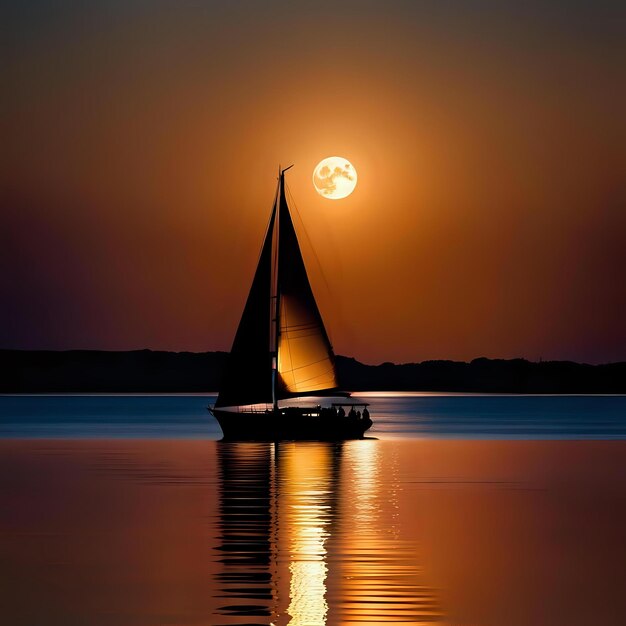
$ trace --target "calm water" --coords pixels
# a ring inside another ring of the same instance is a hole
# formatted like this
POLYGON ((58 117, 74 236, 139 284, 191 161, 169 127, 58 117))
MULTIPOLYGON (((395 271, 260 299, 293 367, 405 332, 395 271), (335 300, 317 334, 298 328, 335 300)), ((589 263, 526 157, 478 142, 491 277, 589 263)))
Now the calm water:
MULTIPOLYGON (((380 438, 402 437, 545 438, 626 439, 626 396, 532 396, 428 394, 412 393, 367 393, 353 397, 371 403, 370 409, 375 424, 368 434, 380 438)), ((0 396, 0 437, 167 437, 199 437, 217 439, 221 437, 219 426, 206 410, 206 405, 215 401, 215 396, 203 395, 147 396, 112 395, 96 396, 54 396, 0 396)))
POLYGON ((328 626, 358 624, 444 624, 448 626, 608 626, 626 623, 623 565, 626 560, 626 451, 624 397, 513 397, 394 395, 370 395, 377 439, 337 443, 227 443, 219 441, 217 427, 205 409, 207 396, 1 397, 0 455, 0 602, 2 622, 13 625, 114 626, 194 625, 328 626))
POLYGON ((0 602, 4 624, 33 626, 264 625, 318 626, 350 624, 446 624, 450 626, 567 626, 626 624, 623 565, 626 559, 623 530, 626 525, 625 441, 481 440, 418 439, 357 441, 342 443, 228 443, 201 439, 27 440, 0 439, 0 602))

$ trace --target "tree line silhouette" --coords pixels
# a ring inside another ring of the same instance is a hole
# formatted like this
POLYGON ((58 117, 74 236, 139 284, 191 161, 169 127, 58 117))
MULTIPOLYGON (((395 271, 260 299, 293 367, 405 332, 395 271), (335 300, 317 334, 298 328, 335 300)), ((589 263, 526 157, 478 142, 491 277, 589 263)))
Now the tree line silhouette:
MULTIPOLYGON (((0 350, 0 393, 93 392, 210 392, 218 390, 227 352, 171 352, 146 350, 132 351, 95 351, 89 350, 41 351, 0 350)), ((342 388, 355 391, 434 391, 502 393, 626 393, 626 362, 593 365, 564 361, 547 361, 533 362, 523 359, 496 359, 478 358, 468 362, 441 360, 417 363, 366 365, 353 358, 337 356, 337 370, 342 388)))

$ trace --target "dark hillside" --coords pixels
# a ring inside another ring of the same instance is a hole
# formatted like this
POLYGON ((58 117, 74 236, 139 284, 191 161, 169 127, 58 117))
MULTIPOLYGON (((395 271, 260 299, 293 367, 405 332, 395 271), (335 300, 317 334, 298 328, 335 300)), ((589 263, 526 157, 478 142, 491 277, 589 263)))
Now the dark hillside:
MULTIPOLYGON (((227 353, 221 352, 192 353, 188 352, 164 352, 146 350, 123 352, 87 351, 26 351, 0 350, 0 393, 95 392, 204 392, 217 390, 227 353)), ((375 366, 363 364, 352 358, 338 356, 337 363, 340 381, 344 389, 353 390, 441 391, 511 393, 626 393, 626 362, 601 365, 591 365, 557 361, 531 362, 523 359, 495 360, 480 358, 470 362, 436 361, 396 365, 388 362, 375 366)))

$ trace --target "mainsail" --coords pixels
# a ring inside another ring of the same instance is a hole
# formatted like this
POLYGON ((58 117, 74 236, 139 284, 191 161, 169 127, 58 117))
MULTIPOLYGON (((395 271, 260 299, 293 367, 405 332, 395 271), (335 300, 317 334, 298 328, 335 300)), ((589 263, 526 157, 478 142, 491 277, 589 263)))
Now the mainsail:
POLYGON ((277 199, 272 210, 270 221, 255 275, 228 361, 216 406, 220 407, 262 403, 304 395, 311 395, 337 388, 334 354, 312 291, 285 196, 284 173, 281 172, 277 199), (277 376, 272 378, 272 360, 276 356, 277 376))

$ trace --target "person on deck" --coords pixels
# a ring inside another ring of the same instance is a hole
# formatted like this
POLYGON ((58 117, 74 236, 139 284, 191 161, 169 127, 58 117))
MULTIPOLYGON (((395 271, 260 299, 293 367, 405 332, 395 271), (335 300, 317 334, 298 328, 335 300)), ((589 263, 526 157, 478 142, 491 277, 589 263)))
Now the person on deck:
POLYGON ((363 414, 363 419, 366 420, 370 419, 370 415, 368 410, 367 407, 364 407, 363 414))

